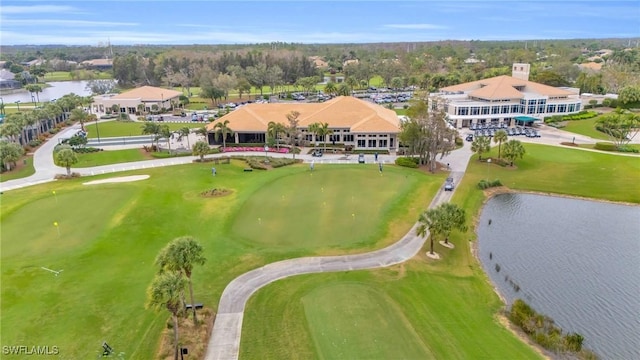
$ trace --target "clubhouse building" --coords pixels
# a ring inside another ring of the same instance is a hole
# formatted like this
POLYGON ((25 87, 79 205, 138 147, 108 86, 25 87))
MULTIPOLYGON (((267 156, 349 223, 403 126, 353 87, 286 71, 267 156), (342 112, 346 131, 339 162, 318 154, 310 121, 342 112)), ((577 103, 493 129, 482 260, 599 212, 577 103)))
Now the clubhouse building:
POLYGON ((150 112, 155 104, 158 109, 167 109, 171 108, 173 103, 177 103, 180 96, 184 94, 179 91, 172 90, 156 87, 148 86, 144 86, 118 94, 108 94, 95 96, 92 105, 92 111, 99 114, 104 113, 111 109, 113 105, 117 105, 122 113, 126 113, 132 115, 136 113, 141 104, 145 112, 150 112))
POLYGON ((579 92, 574 89, 559 88, 528 81, 530 64, 513 64, 512 76, 504 75, 442 88, 437 92, 429 95, 430 108, 443 108, 447 114, 449 122, 457 128, 469 127, 473 124, 496 124, 505 123, 509 126, 526 125, 553 115, 565 115, 579 112, 582 105, 579 92))
POLYGON ((342 144, 361 150, 394 150, 398 145, 398 135, 400 131, 400 120, 394 111, 374 103, 365 101, 349 96, 340 96, 322 103, 257 103, 245 105, 220 118, 207 126, 209 133, 208 140, 210 144, 222 144, 221 140, 215 136, 215 123, 229 121, 227 126, 235 133, 227 139, 227 143, 266 143, 268 125, 270 122, 279 123, 287 127, 289 123, 286 116, 293 111, 299 112, 298 123, 302 142, 306 144, 324 143, 331 144, 342 144), (309 131, 309 126, 315 123, 327 123, 332 133, 325 137, 319 136, 309 131))

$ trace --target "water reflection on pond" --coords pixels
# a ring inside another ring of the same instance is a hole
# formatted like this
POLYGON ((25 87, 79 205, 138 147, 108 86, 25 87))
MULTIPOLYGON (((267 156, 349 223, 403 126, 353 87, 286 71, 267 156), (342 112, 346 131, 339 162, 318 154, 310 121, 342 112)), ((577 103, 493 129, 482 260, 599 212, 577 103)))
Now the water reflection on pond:
POLYGON ((584 345, 605 358, 618 359, 640 359, 640 207, 575 199, 526 194, 501 194, 490 199, 482 211, 478 228, 478 255, 487 274, 509 304, 517 298, 522 298, 539 312, 550 316, 566 332, 579 332, 585 337, 584 345))

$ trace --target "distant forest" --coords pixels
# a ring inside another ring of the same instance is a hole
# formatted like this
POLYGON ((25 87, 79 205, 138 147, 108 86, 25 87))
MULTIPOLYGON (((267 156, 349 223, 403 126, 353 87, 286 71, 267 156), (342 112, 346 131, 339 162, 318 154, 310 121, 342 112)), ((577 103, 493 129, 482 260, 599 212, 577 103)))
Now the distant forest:
POLYGON ((321 81, 321 76, 330 76, 331 80, 342 81, 352 89, 366 87, 374 76, 381 76, 385 86, 397 88, 414 85, 428 90, 499 75, 510 74, 511 65, 516 62, 532 63, 530 80, 554 86, 576 86, 584 92, 595 93, 619 92, 624 87, 637 87, 640 83, 640 52, 637 39, 574 39, 567 40, 491 41, 453 41, 355 44, 312 44, 278 43, 239 45, 147 45, 120 46, 116 45, 92 46, 32 45, 0 47, 0 60, 5 61, 4 67, 15 73, 32 70, 21 65, 29 61, 39 59, 44 61, 40 71, 68 71, 76 69, 82 61, 108 58, 113 60, 112 74, 122 88, 145 85, 164 86, 200 87, 209 91, 227 92, 233 88, 246 93, 253 86, 260 89, 266 85, 274 91, 285 85, 294 85, 303 88, 321 81), (589 63, 596 66, 578 66, 589 63))

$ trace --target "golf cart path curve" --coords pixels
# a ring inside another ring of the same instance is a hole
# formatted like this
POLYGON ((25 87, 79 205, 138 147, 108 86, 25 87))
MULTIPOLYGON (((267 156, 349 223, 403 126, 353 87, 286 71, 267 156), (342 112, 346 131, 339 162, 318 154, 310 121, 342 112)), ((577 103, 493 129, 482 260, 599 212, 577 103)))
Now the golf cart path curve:
MULTIPOLYGON (((337 256, 309 257, 290 259, 269 264, 240 275, 228 284, 222 293, 212 333, 207 347, 206 360, 238 360, 244 310, 248 299, 258 290, 271 283, 291 276, 305 274, 382 268, 401 263, 414 257, 421 249, 426 239, 416 235, 417 222, 398 242, 384 248, 367 253, 337 256)), ((470 150, 459 149, 462 154, 447 157, 451 168, 464 170, 470 157, 470 150)), ((453 191, 445 192, 442 186, 428 207, 431 208, 450 200, 453 191)), ((465 171, 452 171, 450 176, 454 178, 454 183, 458 185, 465 171)))

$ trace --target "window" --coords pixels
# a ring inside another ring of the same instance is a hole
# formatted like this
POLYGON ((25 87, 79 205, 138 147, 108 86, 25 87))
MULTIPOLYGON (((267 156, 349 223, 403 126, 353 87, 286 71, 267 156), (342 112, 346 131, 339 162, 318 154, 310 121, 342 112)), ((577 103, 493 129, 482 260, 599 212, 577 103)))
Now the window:
POLYGON ((357 142, 358 149, 359 148, 364 148, 366 144, 366 141, 364 140, 359 139, 357 142))
POLYGON ((536 100, 534 99, 530 99, 532 100, 528 100, 528 104, 529 106, 534 105, 536 105, 536 100))
POLYGON ((378 142, 374 139, 370 139, 368 142, 368 147, 373 148, 377 147, 376 146, 376 142, 378 142))
POLYGON ((366 136, 362 134, 358 134, 357 136, 358 138, 362 138, 366 137, 366 136))
POLYGON ((546 99, 539 99, 538 102, 539 105, 543 105, 546 104, 546 99))
POLYGON ((457 115, 468 115, 469 113, 469 108, 467 107, 459 107, 457 108, 458 112, 457 115))
POLYGON ((479 107, 475 106, 473 107, 471 107, 471 115, 479 115, 480 109, 479 107))
POLYGON ((498 114, 499 112, 500 107, 498 106, 492 106, 491 109, 491 114, 498 114))
POLYGON ((543 104, 538 104, 537 111, 537 113, 544 113, 545 111, 545 105, 543 104))
POLYGON ((531 105, 527 107, 527 114, 531 114, 535 113, 535 109, 536 107, 535 105, 531 105))
POLYGON ((379 140, 378 143, 379 144, 378 147, 385 148, 387 147, 387 140, 385 139, 381 139, 383 140, 379 140))
POLYGON ((354 136, 351 134, 347 134, 343 135, 343 141, 346 142, 353 142, 354 140, 354 136))
POLYGON ((482 115, 488 115, 490 110, 490 107, 488 106, 483 106, 481 110, 482 111, 482 115))
POLYGON ((520 113, 522 112, 521 107, 520 105, 512 105, 511 108, 511 113, 520 113))
POLYGON ((575 110, 575 104, 569 104, 568 108, 568 112, 574 112, 575 110))
POLYGON ((555 113, 556 111, 556 105, 547 105, 547 113, 555 113))
POLYGON ((581 107, 581 104, 579 103, 577 104, 576 105, 576 109, 574 110, 579 111, 580 111, 581 107))
POLYGON ((559 104, 557 108, 558 109, 557 112, 560 113, 565 113, 566 111, 566 104, 559 104))
POLYGON ((510 109, 509 105, 503 105, 501 108, 501 112, 502 114, 506 114, 509 113, 509 109, 510 109))

